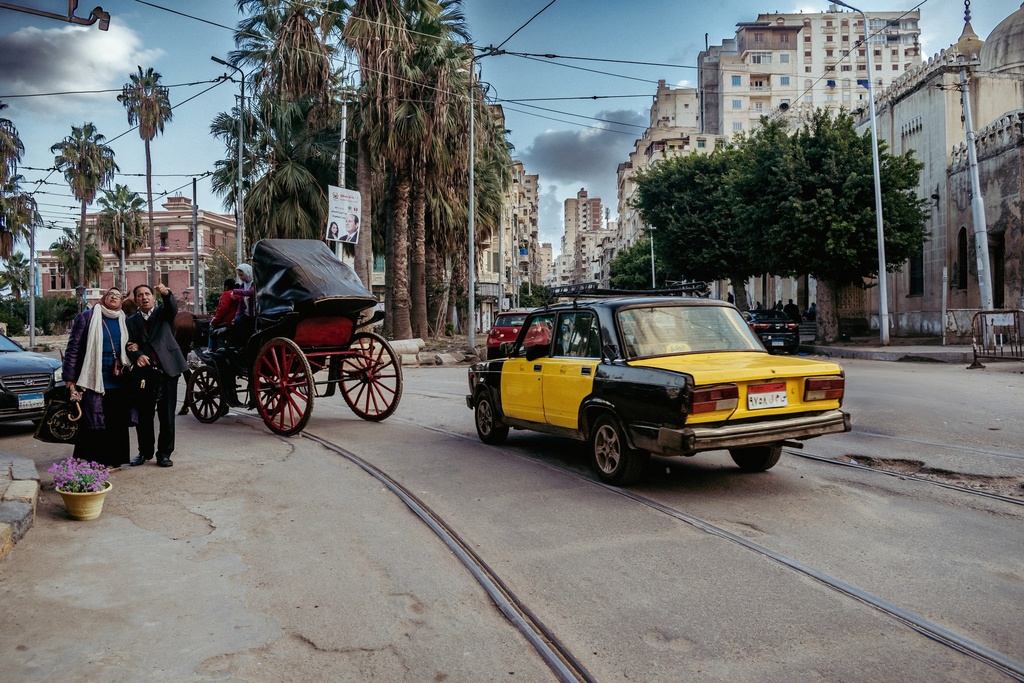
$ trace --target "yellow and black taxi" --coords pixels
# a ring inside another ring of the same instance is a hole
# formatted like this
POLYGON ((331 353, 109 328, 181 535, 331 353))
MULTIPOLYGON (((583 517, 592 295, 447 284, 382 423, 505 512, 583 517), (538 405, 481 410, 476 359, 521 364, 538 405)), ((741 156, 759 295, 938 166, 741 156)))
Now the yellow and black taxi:
POLYGON ((601 481, 625 486, 639 479, 649 455, 690 456, 703 451, 727 449, 735 463, 744 471, 764 471, 778 463, 783 443, 851 430, 849 414, 840 410, 845 388, 844 370, 836 363, 769 355, 735 307, 727 302, 680 295, 683 290, 662 290, 636 295, 578 285, 554 289, 554 296, 576 295, 575 300, 539 307, 528 316, 516 340, 502 347, 507 357, 475 363, 469 370, 468 408, 474 410, 477 433, 483 442, 497 445, 505 440, 511 428, 532 430, 588 442, 591 460, 601 481))

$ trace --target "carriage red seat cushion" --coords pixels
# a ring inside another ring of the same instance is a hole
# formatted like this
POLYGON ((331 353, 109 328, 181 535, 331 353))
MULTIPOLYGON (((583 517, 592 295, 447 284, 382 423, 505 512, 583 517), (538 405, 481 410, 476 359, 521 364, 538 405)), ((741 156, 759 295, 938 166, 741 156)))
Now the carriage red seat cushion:
POLYGON ((352 319, 345 317, 312 317, 301 320, 297 325, 294 338, 295 343, 302 348, 330 347, 347 346, 350 341, 354 324, 352 319))

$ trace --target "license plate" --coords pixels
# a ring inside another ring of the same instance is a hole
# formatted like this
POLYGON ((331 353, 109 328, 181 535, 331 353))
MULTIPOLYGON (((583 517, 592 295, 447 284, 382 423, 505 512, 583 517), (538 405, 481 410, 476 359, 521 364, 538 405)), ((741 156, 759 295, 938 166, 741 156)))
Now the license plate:
POLYGON ((19 410, 31 409, 44 407, 45 403, 44 398, 42 393, 35 393, 31 394, 20 395, 18 401, 18 406, 19 410))
POLYGON ((788 404, 785 382, 749 386, 747 390, 748 406, 748 410, 756 410, 781 407, 786 407, 788 404))
POLYGON ((771 344, 773 345, 771 346, 783 346, 784 344, 784 340, 772 340, 771 344))

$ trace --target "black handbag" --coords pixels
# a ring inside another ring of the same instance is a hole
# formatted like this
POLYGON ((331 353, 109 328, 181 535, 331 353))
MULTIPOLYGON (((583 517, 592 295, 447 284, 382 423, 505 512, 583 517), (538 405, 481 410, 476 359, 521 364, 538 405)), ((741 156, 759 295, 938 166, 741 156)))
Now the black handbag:
POLYGON ((135 365, 131 371, 125 375, 128 385, 134 394, 137 400, 156 400, 162 375, 161 371, 151 366, 141 366, 135 365))
POLYGON ((72 444, 76 443, 81 427, 82 408, 79 401, 71 401, 58 395, 48 400, 45 406, 44 413, 37 427, 34 438, 47 443, 72 444))

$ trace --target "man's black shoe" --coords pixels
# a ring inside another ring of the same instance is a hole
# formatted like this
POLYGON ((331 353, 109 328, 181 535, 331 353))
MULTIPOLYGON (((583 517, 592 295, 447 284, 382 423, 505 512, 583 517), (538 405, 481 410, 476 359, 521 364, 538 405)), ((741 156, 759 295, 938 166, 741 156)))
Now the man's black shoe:
POLYGON ((141 454, 130 460, 129 464, 133 467, 142 465, 148 460, 152 459, 152 456, 143 456, 141 454))
POLYGON ((157 465, 161 467, 172 467, 173 463, 171 459, 166 457, 164 458, 157 458, 157 465))

